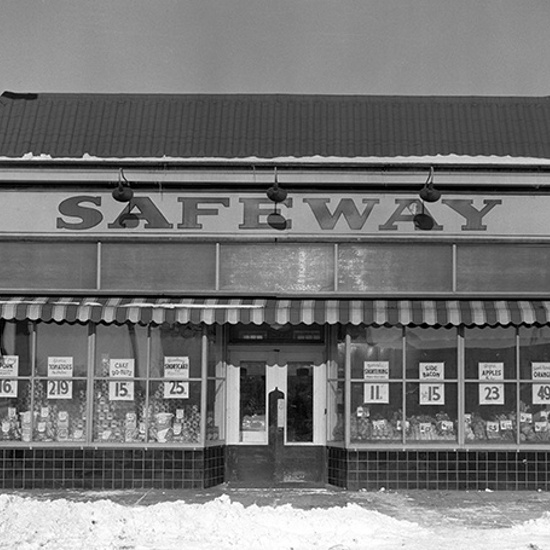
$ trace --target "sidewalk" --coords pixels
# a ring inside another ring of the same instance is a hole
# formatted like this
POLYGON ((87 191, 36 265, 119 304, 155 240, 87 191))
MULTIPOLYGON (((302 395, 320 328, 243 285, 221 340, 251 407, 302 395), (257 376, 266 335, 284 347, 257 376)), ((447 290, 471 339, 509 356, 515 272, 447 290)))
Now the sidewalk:
POLYGON ((399 520, 407 520, 429 527, 446 527, 501 528, 514 526, 526 521, 539 518, 546 512, 550 512, 550 493, 526 491, 479 492, 465 491, 403 491, 355 492, 329 488, 305 489, 300 488, 284 489, 264 488, 260 489, 240 488, 223 485, 205 490, 177 490, 143 489, 112 491, 86 491, 68 490, 46 491, 4 491, 4 493, 40 500, 66 499, 72 501, 84 502, 107 500, 126 506, 147 506, 163 502, 184 501, 188 504, 203 504, 225 495, 246 507, 253 505, 274 507, 288 505, 302 509, 344 507, 350 502, 369 510, 376 511, 399 520))

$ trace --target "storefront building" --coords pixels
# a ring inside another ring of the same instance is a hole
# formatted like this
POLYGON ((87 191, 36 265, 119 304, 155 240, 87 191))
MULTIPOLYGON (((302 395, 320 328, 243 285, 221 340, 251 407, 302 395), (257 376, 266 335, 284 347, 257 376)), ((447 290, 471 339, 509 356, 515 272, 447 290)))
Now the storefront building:
POLYGON ((0 488, 204 488, 226 482, 248 486, 332 485, 352 489, 550 489, 550 195, 550 101, 545 98, 451 98, 326 96, 5 94, 0 96, 0 488))

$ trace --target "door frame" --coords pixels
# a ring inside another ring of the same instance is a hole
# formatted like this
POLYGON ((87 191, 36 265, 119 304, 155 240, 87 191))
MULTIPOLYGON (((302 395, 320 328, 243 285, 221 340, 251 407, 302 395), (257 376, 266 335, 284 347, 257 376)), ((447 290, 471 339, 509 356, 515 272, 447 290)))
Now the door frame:
POLYGON ((226 401, 227 405, 226 428, 226 445, 268 445, 267 430, 265 441, 254 441, 248 442, 240 441, 240 413, 239 408, 240 398, 240 372, 237 367, 241 361, 265 361, 266 367, 266 426, 269 425, 269 408, 268 403, 269 393, 277 386, 287 397, 286 367, 289 362, 310 362, 314 365, 313 372, 313 412, 314 426, 312 442, 287 442, 286 415, 285 413, 285 446, 325 446, 327 437, 326 430, 326 413, 327 401, 326 392, 327 380, 326 347, 322 345, 312 345, 308 346, 292 344, 284 345, 255 345, 236 345, 228 348, 226 367, 226 401))

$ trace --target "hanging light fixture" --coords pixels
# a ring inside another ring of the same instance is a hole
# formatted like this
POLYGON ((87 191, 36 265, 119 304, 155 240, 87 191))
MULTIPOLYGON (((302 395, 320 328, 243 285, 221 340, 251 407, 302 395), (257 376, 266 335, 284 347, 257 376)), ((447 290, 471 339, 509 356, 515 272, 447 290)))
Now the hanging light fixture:
POLYGON ((287 191, 279 186, 277 174, 277 168, 275 168, 274 177, 274 184, 267 190, 266 194, 269 199, 276 204, 284 202, 287 197, 287 191))
POLYGON ((417 229, 427 231, 433 229, 435 222, 431 215, 425 212, 425 202, 432 203, 437 202, 441 197, 441 192, 434 188, 433 180, 434 176, 434 171, 433 167, 430 167, 430 172, 426 181, 419 193, 420 198, 422 201, 422 207, 421 212, 416 214, 413 218, 413 223, 417 229))
POLYGON ((422 189, 420 190, 419 195, 423 201, 431 203, 436 202, 440 199, 441 195, 440 191, 434 188, 433 180, 434 174, 434 168, 430 166, 430 172, 427 180, 422 189))
POLYGON ((130 186, 130 182, 125 178, 122 167, 119 170, 117 188, 113 190, 112 195, 114 199, 118 202, 124 203, 128 203, 132 200, 134 193, 130 186))
POLYGON ((274 184, 267 190, 266 194, 269 200, 271 200, 274 204, 274 211, 268 215, 267 220, 268 225, 274 229, 278 230, 282 230, 286 229, 288 223, 285 217, 277 211, 277 204, 284 202, 288 195, 287 191, 279 186, 277 175, 277 170, 275 167, 274 178, 274 184))

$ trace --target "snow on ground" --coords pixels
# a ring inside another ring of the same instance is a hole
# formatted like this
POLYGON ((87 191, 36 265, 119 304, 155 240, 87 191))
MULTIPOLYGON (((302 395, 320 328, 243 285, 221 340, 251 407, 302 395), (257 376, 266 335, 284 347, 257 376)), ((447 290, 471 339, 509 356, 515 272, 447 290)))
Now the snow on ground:
POLYGON ((300 509, 288 504, 273 506, 244 505, 224 495, 205 503, 165 502, 144 506, 118 504, 110 500, 79 502, 63 499, 43 500, 11 494, 0 495, 0 549, 35 550, 119 549, 134 550, 210 550, 214 549, 265 550, 423 550, 451 548, 457 550, 550 550, 550 513, 546 512, 542 517, 505 528, 474 528, 465 526, 423 525, 390 517, 377 511, 369 510, 354 503, 339 507, 300 509))

